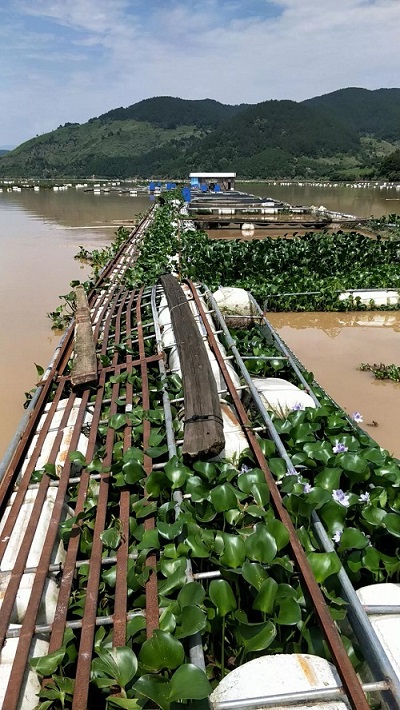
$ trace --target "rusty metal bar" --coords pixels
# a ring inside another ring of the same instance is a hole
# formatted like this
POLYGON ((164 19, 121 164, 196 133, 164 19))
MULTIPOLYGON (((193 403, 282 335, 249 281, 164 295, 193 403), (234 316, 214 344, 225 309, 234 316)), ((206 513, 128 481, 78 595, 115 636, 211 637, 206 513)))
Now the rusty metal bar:
MULTIPOLYGON (((62 474, 48 529, 40 558, 22 627, 8 687, 6 693, 8 710, 13 710, 17 708, 18 704, 20 688, 22 684, 27 663, 32 639, 35 629, 35 624, 48 572, 49 563, 57 536, 68 484, 69 462, 66 463, 65 469, 62 474)), ((76 425, 69 449, 73 451, 77 445, 89 395, 89 389, 83 395, 76 425)), ((57 438, 53 446, 51 459, 56 457, 57 448, 57 438)), ((66 406, 65 415, 67 420, 70 412, 66 406)), ((16 572, 16 566, 14 566, 13 577, 16 572)), ((71 407, 74 398, 71 394, 71 407)), ((62 435, 62 424, 59 431, 62 435)), ((2 610, 4 606, 4 599, 2 610)), ((33 516, 33 510, 31 520, 33 516)))
MULTIPOLYGON (((68 609, 68 605, 73 581, 80 540, 80 529, 77 525, 69 540, 65 558, 58 599, 49 646, 49 653, 51 653, 59 648, 62 644, 68 609)), ((90 460, 94 454, 97 435, 97 428, 101 413, 102 397, 105 385, 105 373, 101 371, 99 383, 89 438, 86 459, 90 460)), ((87 470, 82 470, 75 510, 75 516, 83 511, 86 498, 90 475, 87 470)))
MULTIPOLYGON (((105 530, 109 489, 111 477, 109 473, 103 473, 100 479, 94 531, 90 559, 89 573, 87 583, 83 622, 77 661, 75 690, 72 705, 72 710, 86 710, 89 688, 90 672, 97 613, 97 605, 103 545, 100 535, 105 530)), ((105 446, 106 452, 103 463, 104 467, 110 467, 112 463, 115 432, 110 427, 107 432, 105 446)), ((110 417, 117 413, 117 402, 120 385, 117 381, 112 388, 112 401, 110 407, 110 417)), ((120 320, 124 304, 124 296, 119 293, 115 304, 118 308, 118 315, 116 327, 116 340, 118 337, 120 320)), ((111 323, 111 313, 108 314, 104 329, 105 338, 103 344, 107 341, 109 331, 111 323)), ((116 365, 118 357, 118 352, 115 352, 113 360, 116 365)))
MULTIPOLYGON (((368 710, 369 706, 357 676, 341 640, 335 624, 330 614, 321 591, 315 579, 303 549, 297 537, 296 532, 290 517, 283 505, 279 490, 268 466, 256 437, 251 430, 251 423, 241 401, 238 396, 218 346, 213 332, 208 320, 204 317, 203 321, 209 337, 209 342, 226 382, 239 417, 250 445, 256 457, 259 466, 263 471, 270 493, 277 514, 289 532, 291 549, 297 567, 304 582, 323 632, 352 707, 356 710, 368 710)), ((187 280, 197 304, 200 313, 202 313, 202 305, 194 284, 189 280, 187 280)))
MULTIPOLYGON (((49 477, 44 475, 41 482, 21 544, 10 577, 2 603, 0 622, 0 648, 2 648, 4 643, 10 618, 13 608, 20 583, 26 564, 34 535, 36 530, 41 513, 42 507, 45 500, 48 487, 49 477)), ((62 429, 60 428, 52 447, 50 458, 50 462, 54 461, 58 451, 60 440, 62 436, 62 429)), ((64 411, 62 422, 65 425, 68 419, 75 395, 71 395, 68 405, 64 411)), ((13 528, 19 511, 19 507, 15 516, 11 510, 9 516, 12 520, 13 528)), ((2 539, 6 546, 8 542, 3 534, 2 539)))
MULTIPOLYGON (((120 512, 121 534, 121 543, 117 552, 115 597, 113 639, 114 646, 125 646, 126 638, 127 591, 128 554, 129 552, 129 524, 130 502, 130 492, 128 487, 120 491, 120 512)), ((137 297, 136 292, 133 291, 128 302, 126 313, 126 327, 128 339, 128 344, 131 331, 131 314, 134 300, 137 297)), ((131 444, 132 432, 132 426, 129 422, 125 427, 124 432, 124 452, 128 449, 131 444)), ((132 383, 126 382, 126 403, 132 401, 133 390, 132 383)), ((128 354, 126 359, 128 371, 132 372, 132 355, 128 354)))

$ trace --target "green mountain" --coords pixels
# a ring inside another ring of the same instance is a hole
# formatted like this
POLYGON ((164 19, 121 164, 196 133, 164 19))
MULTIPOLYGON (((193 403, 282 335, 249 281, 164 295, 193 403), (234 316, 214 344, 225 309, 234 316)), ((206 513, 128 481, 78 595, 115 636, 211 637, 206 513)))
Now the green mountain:
POLYGON ((306 100, 302 105, 325 111, 330 116, 334 116, 361 134, 374 136, 376 138, 389 141, 400 141, 400 89, 396 88, 387 89, 369 90, 361 88, 346 88, 324 95, 306 100))
POLYGON ((297 164, 304 158, 311 160, 343 154, 354 154, 360 149, 360 140, 357 132, 343 124, 335 118, 321 116, 320 112, 292 101, 266 101, 250 107, 224 122, 201 141, 192 141, 181 154, 173 159, 171 167, 180 172, 189 168, 193 170, 206 170, 211 164, 215 170, 233 170, 247 177, 276 174, 287 175, 296 171, 297 164))
POLYGON ((96 177, 163 177, 186 178, 190 170, 235 170, 241 178, 285 177, 347 179, 378 175, 381 159, 400 146, 400 89, 383 89, 376 91, 349 88, 299 103, 292 101, 266 101, 258 104, 230 106, 208 99, 196 101, 164 96, 146 99, 126 108, 118 108, 91 119, 86 124, 68 123, 51 132, 29 140, 0 158, 0 176, 9 177, 96 177))
POLYGON ((112 110, 100 116, 99 120, 103 123, 115 121, 125 121, 130 119, 141 122, 147 122, 154 126, 166 129, 174 129, 180 126, 194 126, 207 129, 214 128, 222 122, 248 106, 244 104, 237 106, 226 105, 212 99, 196 100, 186 100, 176 97, 163 96, 143 100, 127 108, 120 108, 112 110))
POLYGON ((24 176, 47 177, 69 176, 83 177, 95 174, 126 177, 135 174, 134 157, 168 144, 174 150, 193 139, 203 137, 222 121, 240 111, 245 106, 230 106, 208 99, 201 101, 190 101, 169 97, 158 97, 142 101, 130 107, 116 109, 90 120, 86 124, 68 123, 49 133, 38 136, 22 144, 0 160, 0 174, 4 176, 24 176))
POLYGON ((9 152, 11 152, 7 149, 0 149, 0 156, 2 156, 8 153, 9 152))

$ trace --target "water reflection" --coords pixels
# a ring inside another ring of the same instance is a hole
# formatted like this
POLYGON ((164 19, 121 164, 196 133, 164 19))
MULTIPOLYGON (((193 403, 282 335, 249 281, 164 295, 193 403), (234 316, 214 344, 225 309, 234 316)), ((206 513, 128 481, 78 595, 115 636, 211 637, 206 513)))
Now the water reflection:
POLYGON ((283 339, 320 384, 348 414, 358 411, 362 413, 364 420, 362 426, 378 443, 396 456, 400 456, 400 441, 398 435, 398 422, 400 383, 390 381, 376 380, 371 372, 360 371, 359 367, 361 363, 399 364, 399 347, 400 315, 398 311, 385 312, 338 313, 268 313, 267 317, 283 339))
POLYGON ((37 378, 34 362, 46 367, 59 340, 59 334, 51 332, 51 323, 46 314, 60 305, 59 295, 69 291, 71 279, 86 280, 91 268, 73 259, 81 244, 89 249, 100 248, 111 241, 118 225, 133 223, 137 214, 149 208, 150 203, 146 194, 134 199, 111 195, 104 197, 72 190, 60 192, 45 190, 35 192, 26 190, 19 193, 0 193, 0 390, 0 459, 23 413, 24 393, 33 387, 37 378))
POLYGON ((330 337, 334 338, 338 336, 344 328, 352 327, 355 328, 389 328, 396 332, 400 331, 400 311, 381 312, 329 312, 297 313, 276 313, 268 312, 267 317, 273 322, 275 327, 280 328, 287 326, 293 329, 310 329, 314 328, 324 332, 330 337))
POLYGON ((299 184, 280 182, 273 183, 269 182, 247 182, 245 183, 237 183, 237 188, 251 193, 257 196, 279 199, 292 205, 324 206, 329 209, 336 210, 361 217, 379 216, 392 213, 400 213, 400 195, 395 185, 386 186, 372 185, 367 187, 349 186, 337 184, 337 186, 300 183, 299 184))

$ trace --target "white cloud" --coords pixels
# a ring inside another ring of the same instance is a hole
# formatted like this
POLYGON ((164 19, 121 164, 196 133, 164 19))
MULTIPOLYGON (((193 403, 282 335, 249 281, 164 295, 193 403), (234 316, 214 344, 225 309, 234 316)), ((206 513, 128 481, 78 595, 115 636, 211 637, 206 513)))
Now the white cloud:
POLYGON ((274 0, 249 0, 245 3, 221 0, 205 0, 201 3, 189 3, 185 0, 70 0, 24 0, 17 3, 6 0, 7 8, 0 9, 0 41, 3 49, 0 64, 2 111, 0 121, 0 143, 16 143, 68 121, 82 121, 121 105, 127 106, 149 96, 170 95, 186 98, 212 98, 231 103, 253 103, 273 98, 300 100, 348 86, 374 88, 395 86, 399 82, 400 56, 398 29, 400 22, 400 0, 274 0))

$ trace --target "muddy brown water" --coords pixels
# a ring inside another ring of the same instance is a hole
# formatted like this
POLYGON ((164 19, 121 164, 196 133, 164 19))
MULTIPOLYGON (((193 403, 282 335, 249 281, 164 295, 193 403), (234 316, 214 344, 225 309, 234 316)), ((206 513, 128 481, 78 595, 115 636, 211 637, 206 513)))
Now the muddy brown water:
MULTIPOLYGON (((33 387, 37 379, 34 362, 46 367, 61 336, 51 331, 51 322, 45 315, 60 305, 59 295, 69 292, 71 279, 85 280, 89 269, 73 258, 81 244, 89 249, 100 248, 111 240, 118 225, 132 225, 136 215, 147 209, 151 203, 147 195, 140 195, 136 198, 112 193, 99 195, 70 188, 65 191, 44 190, 0 193, 0 458, 3 454, 23 414, 24 393, 33 387)), ((237 186, 253 194, 275 197, 294 204, 316 204, 363 216, 387 214, 396 210, 398 193, 393 189, 376 190, 369 189, 306 187, 250 183, 237 186)), ((397 385, 372 382, 370 373, 357 373, 351 366, 347 376, 347 386, 361 378, 365 388, 348 404, 341 400, 342 405, 362 411, 361 392, 366 399, 368 391, 375 400, 378 392, 398 391, 397 385)), ((378 439, 386 430, 383 413, 367 415, 380 423, 372 433, 378 439)), ((374 329, 377 342, 385 342, 387 327, 365 328, 367 334, 374 329)), ((312 365, 315 373, 332 396, 338 399, 337 390, 333 390, 337 377, 324 384, 316 368, 312 365)), ((312 339, 322 338, 324 332, 318 325, 310 329, 312 339)), ((303 360, 302 337, 298 342, 289 342, 300 356, 303 360)), ((397 361, 396 353, 383 352, 381 359, 387 362, 397 361)), ((323 371, 328 373, 335 360, 327 354, 323 371)), ((395 411, 391 405, 386 405, 386 419, 395 419, 395 411)), ((382 445, 394 451, 389 433, 382 445)), ((305 333, 304 329, 290 328, 291 332, 300 335, 305 333)), ((354 337, 355 343, 361 332, 359 327, 354 337)), ((304 355, 313 347, 305 344, 304 355)), ((333 314, 320 314, 331 318, 333 314)), ((360 360, 371 359, 363 355, 360 360)), ((290 318, 286 313, 281 318, 290 318)), ((350 333, 353 328, 345 328, 350 333)))
POLYGON ((267 317, 282 338, 306 368, 314 373, 315 378, 330 396, 350 415, 357 411, 363 415, 362 427, 383 447, 396 457, 400 457, 399 417, 400 383, 375 379, 372 373, 358 370, 360 363, 391 363, 400 364, 400 312, 348 313, 268 313, 267 317))
POLYGON ((68 293, 72 279, 86 280, 90 269, 73 258, 82 244, 88 249, 101 248, 112 240, 119 225, 129 226, 137 215, 150 207, 148 195, 133 198, 116 195, 97 195, 70 190, 63 192, 42 189, 39 194, 29 190, 19 193, 0 193, 0 459, 3 455, 23 413, 24 393, 34 387, 37 377, 34 363, 46 367, 61 336, 51 331, 51 322, 46 314, 61 304, 59 295, 68 293))

